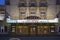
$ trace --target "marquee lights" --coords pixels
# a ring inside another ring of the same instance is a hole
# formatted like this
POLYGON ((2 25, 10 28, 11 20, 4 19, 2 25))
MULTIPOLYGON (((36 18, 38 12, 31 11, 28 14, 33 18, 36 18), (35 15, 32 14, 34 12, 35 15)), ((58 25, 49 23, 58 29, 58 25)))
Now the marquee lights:
POLYGON ((56 18, 52 20, 40 20, 42 19, 38 20, 40 19, 32 20, 27 20, 29 19, 21 20, 15 20, 7 19, 7 22, 10 23, 58 23, 58 18, 56 18))

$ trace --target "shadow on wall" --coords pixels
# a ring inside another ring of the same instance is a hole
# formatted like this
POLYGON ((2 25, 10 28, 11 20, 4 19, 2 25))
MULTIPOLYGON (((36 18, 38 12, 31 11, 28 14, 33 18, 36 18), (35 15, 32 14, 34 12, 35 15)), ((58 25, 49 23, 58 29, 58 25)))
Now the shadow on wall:
POLYGON ((60 5, 58 4, 60 4, 60 0, 56 0, 56 4, 60 5))
POLYGON ((58 18, 60 18, 60 10, 56 16, 58 18))

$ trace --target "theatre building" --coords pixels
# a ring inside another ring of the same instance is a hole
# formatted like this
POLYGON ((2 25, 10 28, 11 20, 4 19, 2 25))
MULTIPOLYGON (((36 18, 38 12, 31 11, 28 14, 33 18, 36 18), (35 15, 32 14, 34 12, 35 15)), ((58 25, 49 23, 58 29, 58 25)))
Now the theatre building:
POLYGON ((6 10, 9 15, 9 16, 6 21, 9 25, 10 24, 11 29, 10 32, 11 33, 19 35, 57 35, 58 33, 58 29, 57 31, 58 28, 59 19, 58 21, 59 18, 57 16, 58 12, 59 14, 60 8, 59 9, 60 5, 59 6, 56 4, 56 0, 10 0, 10 5, 6 5, 6 10))

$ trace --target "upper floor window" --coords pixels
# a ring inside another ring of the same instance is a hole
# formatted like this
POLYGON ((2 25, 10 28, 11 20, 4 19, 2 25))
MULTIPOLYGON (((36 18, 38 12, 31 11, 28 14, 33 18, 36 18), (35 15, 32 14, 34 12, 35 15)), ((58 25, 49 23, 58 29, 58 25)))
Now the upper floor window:
POLYGON ((41 14, 46 14, 46 12, 41 12, 41 14))
POLYGON ((22 7, 26 7, 26 3, 24 2, 22 2, 18 4, 20 5, 18 6, 22 7))
POLYGON ((35 2, 31 2, 29 6, 32 7, 36 7, 36 3, 35 2))
POLYGON ((21 15, 25 15, 25 12, 20 12, 21 15))
POLYGON ((47 7, 47 3, 40 3, 39 6, 42 7, 47 7))
POLYGON ((35 14, 35 12, 31 12, 31 14, 35 14))

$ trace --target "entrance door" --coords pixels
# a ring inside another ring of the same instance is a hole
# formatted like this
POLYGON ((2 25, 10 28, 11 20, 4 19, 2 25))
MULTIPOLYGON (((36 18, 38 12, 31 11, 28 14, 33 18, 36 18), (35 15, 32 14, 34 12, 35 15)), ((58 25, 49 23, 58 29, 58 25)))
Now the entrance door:
POLYGON ((16 33, 20 35, 28 35, 28 26, 17 26, 16 29, 16 33))
POLYGON ((35 25, 31 25, 29 28, 29 32, 30 30, 29 34, 32 35, 32 34, 35 35, 37 34, 37 26, 35 25))
POLYGON ((41 35, 44 34, 48 34, 49 30, 49 28, 50 27, 46 26, 41 25, 43 26, 38 26, 38 35, 41 34, 41 35))

